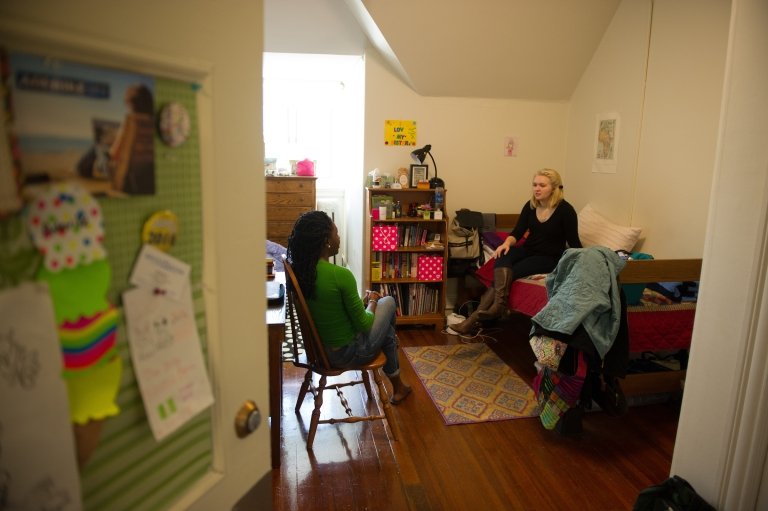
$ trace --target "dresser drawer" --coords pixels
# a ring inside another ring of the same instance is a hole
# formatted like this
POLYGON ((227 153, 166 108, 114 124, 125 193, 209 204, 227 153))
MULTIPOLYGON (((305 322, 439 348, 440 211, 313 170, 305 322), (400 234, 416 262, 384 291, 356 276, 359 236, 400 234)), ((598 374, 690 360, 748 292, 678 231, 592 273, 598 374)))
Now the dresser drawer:
POLYGON ((266 189, 267 193, 276 192, 286 192, 291 193, 302 192, 306 192, 314 194, 315 186, 315 178, 285 177, 287 178, 266 178, 266 189))
POLYGON ((298 206, 313 209, 315 205, 315 197, 314 193, 284 193, 270 192, 266 194, 266 203, 268 207, 298 206))
POLYGON ((286 238, 291 234, 295 221, 286 221, 284 222, 270 222, 267 226, 267 238, 274 241, 276 237, 277 238, 286 238))
POLYGON ((286 207, 274 208, 268 208, 266 216, 268 222, 288 221, 293 222, 302 214, 307 211, 311 211, 313 208, 308 207, 290 206, 284 206, 286 207))

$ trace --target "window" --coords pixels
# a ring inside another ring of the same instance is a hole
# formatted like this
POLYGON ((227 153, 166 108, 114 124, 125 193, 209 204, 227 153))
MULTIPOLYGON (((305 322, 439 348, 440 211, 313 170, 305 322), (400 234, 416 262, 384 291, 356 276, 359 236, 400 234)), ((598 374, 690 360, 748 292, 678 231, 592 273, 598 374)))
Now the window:
POLYGON ((307 158, 315 161, 315 172, 318 177, 317 188, 343 188, 347 186, 352 172, 358 177, 361 157, 363 122, 363 60, 361 56, 315 55, 264 53, 264 119, 265 157, 276 159, 276 167, 290 173, 292 163, 307 158))

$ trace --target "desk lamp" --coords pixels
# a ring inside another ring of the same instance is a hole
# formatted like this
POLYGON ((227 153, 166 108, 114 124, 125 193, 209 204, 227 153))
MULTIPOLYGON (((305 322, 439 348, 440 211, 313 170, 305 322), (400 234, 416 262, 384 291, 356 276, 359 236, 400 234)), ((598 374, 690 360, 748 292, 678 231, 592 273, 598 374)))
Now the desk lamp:
POLYGON ((415 150, 411 152, 411 156, 416 163, 423 164, 427 154, 429 155, 432 161, 435 170, 435 174, 433 178, 429 181, 430 188, 433 189, 440 187, 445 187, 444 181, 437 177, 437 171, 436 164, 434 158, 431 153, 431 145, 427 143, 423 148, 415 150))

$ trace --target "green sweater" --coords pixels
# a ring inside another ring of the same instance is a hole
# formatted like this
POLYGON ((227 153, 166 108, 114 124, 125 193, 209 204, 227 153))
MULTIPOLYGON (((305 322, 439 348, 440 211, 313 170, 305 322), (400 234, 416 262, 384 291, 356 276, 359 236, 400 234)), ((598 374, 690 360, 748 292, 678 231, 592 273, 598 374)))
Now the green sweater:
POLYGON ((366 310, 358 293, 357 284, 353 275, 349 270, 321 259, 317 265, 317 274, 315 296, 308 300, 308 305, 318 332, 325 345, 331 347, 340 347, 349 344, 358 332, 367 331, 372 327, 374 319, 373 313, 366 310))

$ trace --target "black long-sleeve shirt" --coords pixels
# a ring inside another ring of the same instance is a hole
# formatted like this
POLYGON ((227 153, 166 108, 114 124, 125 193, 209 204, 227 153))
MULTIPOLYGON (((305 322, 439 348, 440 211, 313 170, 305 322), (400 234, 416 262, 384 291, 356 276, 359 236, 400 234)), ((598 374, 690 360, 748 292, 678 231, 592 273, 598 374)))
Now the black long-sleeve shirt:
POLYGON ((529 233, 524 245, 531 255, 548 255, 559 259, 566 248, 582 248, 578 233, 578 219, 576 211, 571 204, 563 199, 555 209, 549 219, 544 222, 538 220, 535 209, 531 209, 529 201, 525 203, 521 211, 518 223, 510 234, 518 241, 525 235, 526 231, 529 233))

